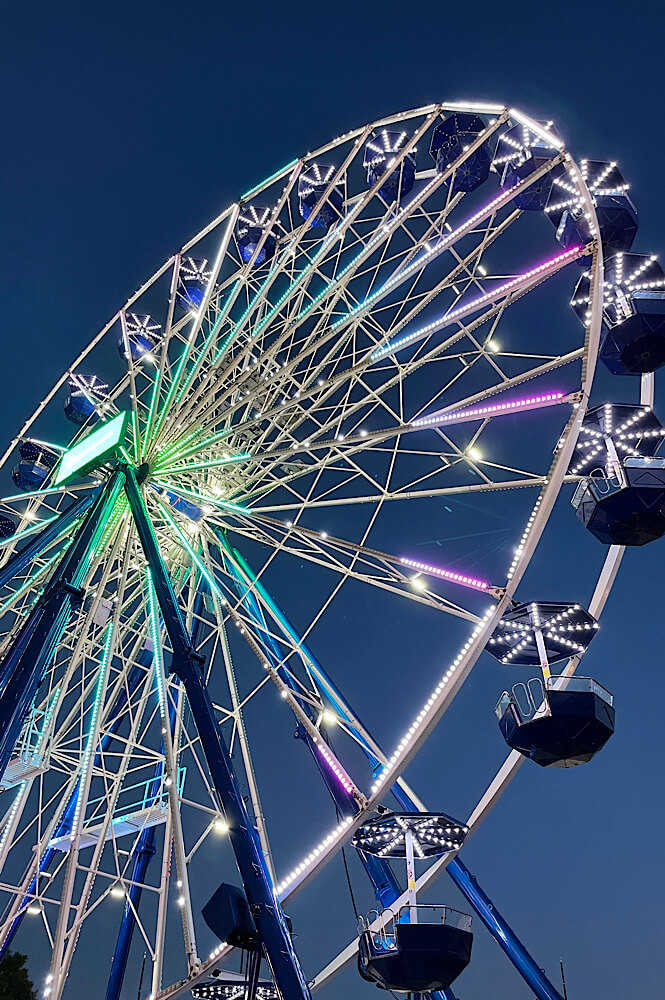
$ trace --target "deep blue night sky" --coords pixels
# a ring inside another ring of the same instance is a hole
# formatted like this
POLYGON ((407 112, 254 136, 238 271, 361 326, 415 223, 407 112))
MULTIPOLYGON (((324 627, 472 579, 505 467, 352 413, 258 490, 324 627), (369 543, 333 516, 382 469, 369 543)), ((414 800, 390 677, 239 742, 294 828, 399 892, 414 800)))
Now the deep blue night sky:
MULTIPOLYGON (((296 156, 363 122, 440 99, 483 99, 517 105, 537 118, 553 118, 573 154, 618 160, 641 215, 637 250, 665 253, 665 201, 662 196, 662 44, 665 22, 662 5, 588 2, 584 4, 406 3, 172 3, 74 4, 8 4, 3 12, 0 64, 3 100, 3 153, 0 162, 2 371, 0 375, 0 447, 7 442, 63 369, 127 296, 176 248, 240 193, 296 156)), ((663 861, 662 704, 664 541, 628 553, 594 650, 593 670, 615 694, 618 733, 591 766, 554 774, 526 765, 463 856, 553 979, 564 956, 570 998, 662 997, 663 861)), ((455 790, 471 775, 470 803, 489 774, 474 761, 474 729, 493 725, 490 703, 481 717, 469 696, 456 720, 457 741, 444 763, 431 754, 409 772, 415 786, 446 808, 443 766, 452 771, 455 790)), ((464 1000, 517 1000, 531 995, 494 943, 478 926, 472 966, 455 989, 464 1000)), ((342 872, 338 865, 325 873, 320 892, 293 909, 297 922, 321 920, 320 934, 343 919, 345 939, 354 933, 348 909, 329 911, 326 886, 342 872)), ((571 579, 580 574, 579 528, 571 512, 561 535, 571 579)), ((373 994, 351 969, 322 995, 360 1000, 373 994)), ((445 875, 433 897, 458 900, 445 875)), ((89 1000, 88 988, 71 981, 67 997, 89 1000)), ((128 973, 126 999, 136 996, 136 964, 128 973)), ((326 950, 318 944, 311 969, 326 950)), ((35 958, 35 978, 44 972, 35 958)))

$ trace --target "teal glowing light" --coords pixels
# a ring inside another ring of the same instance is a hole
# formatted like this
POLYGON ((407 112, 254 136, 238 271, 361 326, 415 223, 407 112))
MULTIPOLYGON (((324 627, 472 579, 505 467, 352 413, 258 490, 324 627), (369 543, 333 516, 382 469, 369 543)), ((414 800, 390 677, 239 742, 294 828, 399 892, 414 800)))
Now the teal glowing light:
POLYGON ((53 485, 60 485, 77 476, 82 476, 101 465, 115 454, 122 444, 126 433, 129 411, 123 411, 89 435, 82 441, 72 447, 63 455, 53 485))
POLYGON ((285 174, 299 162, 298 159, 294 159, 285 166, 246 192, 241 196, 241 200, 243 201, 250 198, 262 188, 278 179, 285 174))
POLYGON ((12 545, 24 538, 41 530, 49 524, 56 520, 60 515, 55 513, 53 516, 37 521, 31 525, 8 537, 0 540, 0 548, 12 545))
POLYGON ((88 730, 81 768, 79 786, 72 827, 75 837, 78 830, 78 824, 84 799, 87 795, 87 787, 88 774, 93 758, 93 751, 98 734, 97 723, 100 707, 105 689, 111 657, 111 650, 114 632, 114 624, 112 620, 106 627, 94 699, 91 710, 88 730))
POLYGON ((150 567, 146 567, 146 579, 151 636, 152 643, 159 704, 163 720, 167 718, 168 708, 164 680, 163 653, 160 637, 160 624, 159 609, 150 567))

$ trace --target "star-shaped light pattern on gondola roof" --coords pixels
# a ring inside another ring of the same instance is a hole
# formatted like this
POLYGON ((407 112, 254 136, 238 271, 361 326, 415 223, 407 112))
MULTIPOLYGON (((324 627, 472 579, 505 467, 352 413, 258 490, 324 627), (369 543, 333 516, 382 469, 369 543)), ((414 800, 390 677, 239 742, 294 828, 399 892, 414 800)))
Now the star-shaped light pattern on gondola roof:
POLYGON ((78 394, 88 396, 93 396, 100 399, 105 399, 108 394, 109 385, 95 375, 85 375, 77 373, 72 373, 67 380, 74 396, 78 394))
POLYGON ((607 438, 611 439, 619 458, 651 457, 657 452, 665 434, 665 429, 649 406, 620 404, 606 404, 587 411, 571 461, 569 472, 573 475, 587 475, 610 461, 607 438))
POLYGON ((411 831, 415 856, 421 859, 438 856, 451 850, 460 849, 468 831, 468 827, 451 817, 441 813, 424 813, 420 814, 392 813, 371 820, 359 828, 353 839, 354 846, 364 852, 386 858, 406 858, 406 839, 407 831, 411 831))
MULTIPOLYGON (((656 254, 618 253, 607 261, 603 284, 603 317, 607 325, 612 326, 622 322, 633 314, 631 296, 638 292, 650 292, 665 291, 665 271, 660 263, 656 254)), ((579 280, 570 303, 578 318, 584 323, 588 322, 590 315, 590 272, 585 272, 579 280)))
MULTIPOLYGON (((404 145, 409 134, 405 131, 399 132, 392 130, 382 129, 380 132, 373 134, 366 144, 363 162, 363 166, 368 167, 384 163, 389 155, 395 155, 404 145)), ((416 150, 414 148, 411 153, 415 154, 416 150)))
MULTIPOLYGON (((237 982, 221 981, 212 980, 198 984, 192 988, 191 993, 196 1000, 242 1000, 246 995, 246 983, 242 980, 237 982)), ((264 981, 256 987, 256 1000, 278 1000, 279 994, 275 986, 264 981)))
MULTIPOLYGON (((616 197, 626 195, 630 186, 625 180, 615 161, 585 160, 580 161, 580 173, 592 197, 611 196, 616 197)), ((553 187, 545 210, 547 214, 559 217, 565 211, 577 211, 583 207, 582 193, 568 173, 558 173, 553 176, 553 187)))
POLYGON ((598 628, 596 620, 578 604, 558 604, 537 602, 517 606, 502 618, 487 645, 487 650, 504 664, 513 663, 526 666, 540 665, 540 657, 536 642, 536 630, 541 629, 549 664, 584 652, 594 637, 598 628))

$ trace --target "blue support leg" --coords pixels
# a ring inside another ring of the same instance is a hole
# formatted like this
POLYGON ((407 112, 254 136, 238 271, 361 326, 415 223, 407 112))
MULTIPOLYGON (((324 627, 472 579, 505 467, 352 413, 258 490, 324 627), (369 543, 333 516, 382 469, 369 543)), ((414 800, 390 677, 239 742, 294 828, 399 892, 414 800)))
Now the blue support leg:
POLYGON ((133 470, 127 467, 126 491, 142 547, 151 572, 160 608, 173 650, 171 668, 183 683, 214 786, 229 827, 229 836, 254 921, 281 1000, 310 1000, 311 994, 292 943, 285 919, 275 893, 258 837, 247 811, 205 683, 201 657, 194 651, 169 577, 164 566, 133 470))
MULTIPOLYGON (((263 637, 262 643, 265 654, 285 683, 297 692, 297 687, 289 673, 281 664, 281 653, 270 633, 261 608, 253 594, 248 588, 231 560, 231 552, 227 551, 230 567, 237 590, 263 637)), ((389 907, 402 892, 389 863, 377 856, 358 851, 358 855, 373 886, 377 902, 382 908, 389 907)), ((311 737, 304 728, 299 726, 296 732, 307 746, 339 812, 345 816, 354 816, 358 810, 358 805, 352 795, 336 782, 324 765, 311 737)), ((295 630, 291 629, 293 639, 296 635, 295 630)))
POLYGON ((3 776, 26 716, 74 608, 84 598, 80 587, 88 570, 90 552, 124 483, 124 472, 118 471, 113 474, 87 514, 74 539, 52 576, 43 594, 31 612, 2 661, 0 672, 5 680, 0 699, 0 777, 3 776))
POLYGON ((142 886, 145 879, 148 866, 156 851, 154 843, 155 837, 154 826, 142 831, 133 853, 135 858, 128 895, 112 961, 112 965, 104 1000, 118 1000, 121 992, 136 922, 135 913, 139 906, 142 894, 142 886))
POLYGON ((40 552, 54 541, 79 517, 87 510, 99 494, 94 492, 88 496, 75 502, 54 521, 49 524, 38 534, 33 537, 24 548, 14 554, 0 570, 0 588, 6 585, 12 578, 23 570, 40 552))
POLYGON ((458 857, 447 865, 448 873, 469 902, 497 942, 515 966, 517 970, 539 1000, 562 1000, 561 995, 548 979, 489 898, 479 886, 477 881, 458 857))

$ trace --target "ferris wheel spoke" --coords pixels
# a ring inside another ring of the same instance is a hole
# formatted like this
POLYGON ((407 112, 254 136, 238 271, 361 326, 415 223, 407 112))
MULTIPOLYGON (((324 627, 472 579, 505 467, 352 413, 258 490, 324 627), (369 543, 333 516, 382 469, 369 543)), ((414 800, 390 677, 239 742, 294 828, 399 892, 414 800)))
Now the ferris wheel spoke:
POLYGON ((161 346, 159 367, 154 375, 145 428, 145 439, 148 444, 152 440, 153 422, 156 415, 158 402, 160 398, 162 383, 165 373, 169 347, 173 328, 173 320, 177 296, 182 255, 177 253, 174 258, 169 295, 169 301, 165 326, 161 346))
MULTIPOLYGON (((343 269, 342 274, 328 284, 325 290, 326 295, 340 287, 342 279, 346 279, 348 274, 352 274, 361 262, 369 253, 373 252, 383 239, 391 236, 396 229, 403 226, 402 214, 397 212, 397 218, 388 224, 378 227, 379 238, 364 249, 352 263, 343 269)), ((437 177, 418 195, 409 203, 408 210, 415 210, 425 199, 433 194, 441 184, 448 180, 458 163, 456 163, 437 177)), ((476 147, 490 135, 500 123, 496 123, 485 131, 483 140, 476 141, 459 157, 459 163, 472 154, 476 147)), ((340 226, 335 231, 335 237, 339 238, 340 233, 343 233, 347 220, 356 217, 365 203, 361 202, 340 226)), ((457 197, 444 209, 444 218, 456 203, 457 197)), ((312 307, 324 297, 320 294, 312 304, 312 307)), ((269 319, 265 317, 261 322, 263 328, 269 319)), ((298 318, 300 322, 305 316, 299 313, 298 318)), ((309 312, 311 307, 307 308, 305 315, 309 312)), ((287 330, 283 337, 289 334, 287 330)), ((280 299, 280 308, 283 303, 280 299)), ((406 153, 407 147, 402 151, 406 153)), ((324 242, 323 246, 328 247, 324 242)), ((381 181, 377 181, 377 186, 381 181)), ((268 318, 272 318, 271 313, 268 318)), ((440 218, 439 226, 442 220, 440 218)))
MULTIPOLYGON (((418 302, 397 325, 392 331, 393 335, 403 327, 414 316, 440 293, 453 285, 459 273, 463 271, 518 217, 519 213, 512 213, 507 219, 484 235, 480 245, 462 259, 458 265, 435 285, 434 289, 418 302)), ((281 364, 279 373, 268 380, 268 389, 275 383, 276 390, 279 391, 279 381, 290 375, 308 354, 313 356, 328 340, 333 342, 332 349, 318 364, 311 376, 313 381, 322 370, 330 364, 332 358, 338 352, 340 341, 335 330, 323 330, 321 334, 317 334, 318 326, 309 338, 307 348, 299 350, 292 361, 281 364)), ((267 360, 273 362, 285 338, 285 335, 273 343, 265 356, 267 360)), ((386 335, 385 330, 379 325, 376 330, 375 347, 386 335)), ((203 412, 205 407, 210 403, 210 399, 204 395, 199 405, 199 409, 193 416, 203 412)), ((364 367, 374 363, 370 351, 362 351, 366 356, 364 367)), ((418 245, 421 249, 428 241, 422 236, 418 245)), ((226 417, 230 418, 238 407, 227 412, 226 417)), ((302 393, 306 386, 298 383, 298 389, 302 393)), ((323 319, 327 319, 328 313, 324 313, 323 319)), ((357 370, 356 364, 353 371, 357 370)))
MULTIPOLYGON (((415 491, 392 491, 381 494, 312 501, 307 504, 308 509, 314 509, 345 505, 352 506, 365 503, 376 504, 396 500, 428 500, 439 497, 450 497, 458 495, 493 492, 521 488, 541 488, 546 482, 546 476, 539 476, 529 480, 525 479, 500 481, 415 491)), ((292 513, 302 508, 302 501, 296 502, 265 505, 254 508, 264 513, 292 513)), ((577 481, 579 477, 572 477, 564 480, 570 482, 577 481)))
MULTIPOLYGON (((235 281, 233 286, 225 301, 224 306, 218 312, 210 332, 189 371, 185 383, 180 392, 179 396, 184 397, 194 379, 206 362, 208 354, 216 342, 217 334, 227 320, 232 308, 236 302, 243 284, 247 286, 251 277, 253 265, 265 242, 275 226, 297 180, 302 169, 302 163, 298 162, 292 171, 278 201, 273 213, 271 225, 263 233, 250 258, 235 281)), ((183 411, 183 416, 187 415, 187 404, 184 400, 183 411)))
POLYGON ((405 571, 399 558, 358 545, 295 526, 287 529, 280 521, 271 521, 263 530, 233 527, 233 532, 329 570, 345 579, 352 579, 470 621, 477 621, 476 614, 444 598, 433 591, 422 589, 414 590, 411 581, 412 575, 405 571))
MULTIPOLYGON (((320 451, 333 453, 335 458, 345 459, 354 454, 373 449, 375 445, 383 443, 401 435, 421 431, 429 427, 454 426, 465 423, 483 421, 483 426, 495 418, 577 401, 577 394, 557 390, 549 392, 543 392, 530 397, 495 404, 479 405, 453 404, 436 414, 372 431, 346 434, 343 438, 317 439, 316 433, 305 442, 299 442, 300 447, 268 447, 261 452, 261 461, 268 459, 294 457, 304 453, 311 455, 320 451)), ((488 398, 487 394, 481 394, 478 399, 483 400, 488 398)), ((503 390, 503 386, 498 386, 497 391, 503 390)))
MULTIPOLYGON (((567 364, 581 355, 581 349, 551 361, 505 381, 500 385, 489 389, 482 393, 474 394, 473 400, 479 400, 488 395, 492 395, 504 388, 508 388, 560 366, 567 364)), ((484 316, 479 319, 475 320, 470 327, 463 328, 445 343, 436 347, 418 361, 418 368, 427 361, 441 355, 444 350, 466 333, 487 320, 490 316, 484 316)), ((387 379, 381 387, 381 392, 384 393, 400 382, 403 376, 399 368, 397 372, 391 379, 387 379)), ((487 311, 494 314, 506 307, 505 302, 492 307, 487 311)), ((294 403, 278 408, 278 413, 293 408, 294 403)), ((353 404, 352 412, 357 411, 365 402, 364 401, 353 404)), ((308 398, 314 398, 316 393, 311 391, 308 398)), ((454 405, 461 406, 463 401, 446 408, 451 409, 454 405)), ((264 418, 269 418, 273 414, 263 414, 264 418)), ((330 420, 326 426, 334 425, 334 421, 330 420)), ((461 372, 459 378, 465 373, 461 372)))
POLYGON ((212 268, 208 277, 207 284, 202 300, 196 311, 192 321, 185 345, 170 383, 163 406, 156 419, 154 431, 154 438, 158 436, 167 414, 172 401, 180 385, 184 370, 199 332, 203 318, 207 311, 212 297, 216 281, 231 239, 239 211, 239 204, 230 207, 224 233, 212 268))

